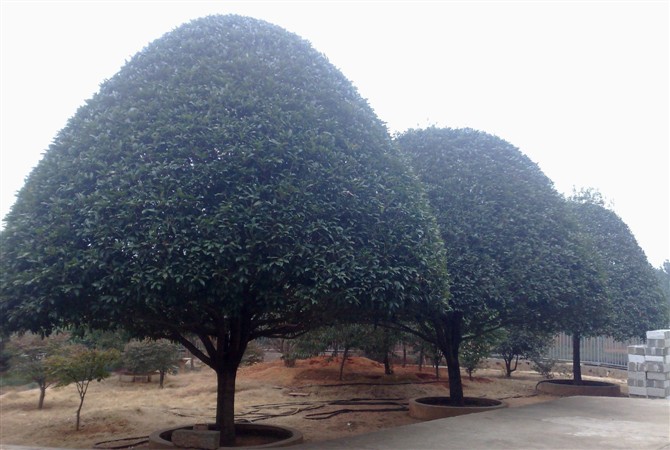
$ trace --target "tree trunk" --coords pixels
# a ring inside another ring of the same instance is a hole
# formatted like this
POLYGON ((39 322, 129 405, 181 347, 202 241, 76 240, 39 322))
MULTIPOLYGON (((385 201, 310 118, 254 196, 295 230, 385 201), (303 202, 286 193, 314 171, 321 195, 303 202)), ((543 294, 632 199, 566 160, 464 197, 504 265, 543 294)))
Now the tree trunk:
POLYGON ((458 348, 453 348, 453 346, 445 357, 447 365, 449 381, 450 398, 454 405, 460 406, 464 406, 464 399, 463 388, 460 370, 460 364, 458 358, 458 348))
POLYGON ((241 320, 229 322, 220 326, 217 337, 205 334, 196 335, 205 348, 204 352, 189 339, 182 335, 175 333, 172 337, 181 343, 203 362, 213 369, 217 375, 216 425, 220 433, 219 446, 232 447, 235 443, 235 431, 234 414, 236 373, 249 342, 248 324, 241 320))
POLYGON ((511 357, 510 359, 509 355, 503 354, 503 360, 505 365, 505 369, 506 377, 510 377, 511 375, 511 357))
POLYGON ((164 386, 165 370, 160 370, 159 373, 160 373, 159 382, 159 387, 161 390, 164 386))
POLYGON ((235 390, 237 365, 234 366, 223 363, 223 367, 217 368, 217 394, 216 417, 216 424, 218 425, 220 433, 220 446, 233 446, 235 442, 234 408, 235 404, 235 390))
POLYGON ((231 447, 235 445, 235 422, 234 418, 236 374, 249 341, 246 327, 243 320, 229 322, 227 327, 222 327, 219 331, 219 336, 214 340, 205 336, 201 338, 206 344, 210 358, 210 362, 217 375, 217 390, 216 423, 220 433, 219 446, 226 447, 231 447))
POLYGON ((384 361, 385 375, 391 375, 393 374, 393 370, 391 364, 388 351, 387 350, 384 356, 384 361))
POLYGON ((342 381, 343 379, 343 371, 346 360, 348 356, 349 347, 345 345, 343 352, 342 360, 340 364, 339 375, 339 380, 342 381))
POLYGON ((447 364, 449 380, 450 398, 453 405, 464 406, 464 399, 463 388, 460 369, 460 365, 458 357, 460 345, 462 341, 462 313, 457 311, 450 311, 439 327, 441 330, 440 348, 444 355, 447 364))
POLYGON ((76 413, 76 431, 79 431, 80 427, 80 413, 82 409, 86 393, 91 380, 89 379, 84 380, 76 381, 76 385, 78 393, 80 397, 80 403, 76 413))
POLYGON ((40 391, 40 393, 38 405, 38 409, 42 411, 44 403, 46 391, 47 386, 46 385, 46 384, 41 384, 39 385, 40 391))
POLYGON ((402 367, 405 368, 406 366, 407 355, 407 351, 405 342, 403 342, 402 345, 403 356, 402 363, 402 367))
POLYGON ((76 431, 79 431, 80 427, 80 415, 83 405, 84 399, 84 395, 80 395, 80 403, 78 408, 76 412, 76 431))
POLYGON ((573 357, 573 383, 577 385, 581 385, 582 383, 581 365, 580 344, 581 338, 578 333, 573 333, 572 337, 573 357))
POLYGON ((419 366, 419 372, 421 372, 423 367, 424 359, 424 350, 423 346, 420 348, 418 364, 419 366))
POLYGON ((512 372, 516 371, 518 366, 519 355, 514 355, 511 354, 507 355, 503 355, 503 357, 505 364, 506 372, 505 376, 508 378, 512 378, 511 377, 512 372), (512 362, 514 360, 514 366, 512 369, 512 362))

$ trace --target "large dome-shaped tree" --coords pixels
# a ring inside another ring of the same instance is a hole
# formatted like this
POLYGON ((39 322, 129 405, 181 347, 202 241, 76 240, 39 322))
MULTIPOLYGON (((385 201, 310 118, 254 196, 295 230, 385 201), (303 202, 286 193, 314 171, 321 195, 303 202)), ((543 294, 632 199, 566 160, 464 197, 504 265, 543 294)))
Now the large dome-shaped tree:
POLYGON ((235 373, 248 341, 259 337, 297 334, 337 314, 383 319, 444 297, 444 274, 439 237, 417 183, 397 158, 385 127, 347 79, 305 41, 272 24, 237 16, 212 16, 188 23, 160 38, 136 55, 87 102, 60 132, 23 187, 2 231, 1 306, 0 325, 6 330, 29 330, 47 333, 61 326, 80 325, 101 328, 124 327, 138 336, 163 337, 182 343, 217 372, 218 384, 217 422, 222 428, 221 443, 232 443, 235 373))
POLYGON ((573 380, 576 385, 582 383, 580 360, 580 341, 583 337, 606 335, 622 340, 634 337, 645 337, 645 331, 666 327, 668 314, 667 301, 660 287, 653 268, 629 228, 615 212, 607 208, 601 194, 593 190, 587 189, 574 193, 568 200, 568 206, 575 217, 584 240, 595 257, 605 285, 608 310, 606 314, 592 315, 585 307, 593 303, 594 293, 588 290, 584 291, 571 308, 566 308, 565 313, 561 315, 562 330, 570 334, 573 342, 573 380))
POLYGON ((585 298, 580 293, 588 291, 591 296, 582 313, 597 315, 605 309, 601 284, 595 263, 586 252, 564 200, 554 189, 551 180, 544 175, 538 166, 511 144, 493 135, 470 129, 430 128, 423 130, 410 130, 396 138, 398 145, 408 156, 419 177, 424 184, 446 248, 451 285, 450 309, 434 313, 428 321, 429 329, 422 334, 437 344, 445 355, 449 371, 451 400, 456 403, 462 402, 463 396, 458 357, 460 345, 464 338, 477 336, 500 327, 541 329, 547 331, 560 329, 559 320, 567 307, 585 298))

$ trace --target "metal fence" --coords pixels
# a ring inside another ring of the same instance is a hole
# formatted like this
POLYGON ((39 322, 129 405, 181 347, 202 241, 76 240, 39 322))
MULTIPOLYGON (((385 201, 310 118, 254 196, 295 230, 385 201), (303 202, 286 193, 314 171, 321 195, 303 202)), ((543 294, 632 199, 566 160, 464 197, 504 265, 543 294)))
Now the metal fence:
MULTIPOLYGON (((608 366, 619 368, 627 368, 628 357, 627 346, 634 345, 644 344, 644 340, 638 338, 634 339, 630 339, 623 342, 617 341, 611 337, 599 337, 581 338, 580 349, 581 362, 586 364, 608 366)), ((572 336, 562 333, 554 337, 554 345, 547 351, 546 358, 562 361, 572 361, 572 336)))

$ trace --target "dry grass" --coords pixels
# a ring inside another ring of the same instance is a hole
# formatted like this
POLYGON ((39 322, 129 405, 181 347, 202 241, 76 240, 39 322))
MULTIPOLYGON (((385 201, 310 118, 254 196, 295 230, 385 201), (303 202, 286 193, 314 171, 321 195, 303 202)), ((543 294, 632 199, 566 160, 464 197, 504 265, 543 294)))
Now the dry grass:
MULTIPOLYGON (((74 431, 75 412, 78 405, 78 396, 74 386, 48 390, 44 410, 37 410, 38 389, 12 390, 0 395, 0 444, 89 448, 101 441, 146 435, 159 429, 213 420, 216 397, 216 375, 206 367, 167 378, 164 389, 159 389, 156 383, 132 383, 120 381, 117 375, 98 383, 91 383, 82 412, 82 426, 79 432, 74 431)), ((293 415, 263 420, 264 423, 294 427, 303 432, 307 441, 324 440, 417 422, 405 412, 357 412, 337 415, 326 420, 308 420, 306 414, 334 411, 343 407, 326 404, 332 400, 358 398, 399 398, 401 403, 418 396, 449 395, 445 373, 438 383, 431 368, 419 373, 416 367, 396 367, 394 376, 384 376, 382 365, 364 358, 350 358, 346 366, 344 384, 336 387, 339 367, 339 360, 329 361, 325 357, 301 361, 293 368, 285 368, 280 361, 259 364, 241 369, 238 375, 236 402, 236 414, 240 416, 252 411, 258 411, 260 415, 297 412, 293 415)), ((533 389, 541 377, 523 367, 509 379, 504 379, 494 362, 488 368, 478 371, 473 382, 464 377, 466 396, 505 399, 512 407, 535 402, 551 400, 552 396, 538 395, 533 389)))

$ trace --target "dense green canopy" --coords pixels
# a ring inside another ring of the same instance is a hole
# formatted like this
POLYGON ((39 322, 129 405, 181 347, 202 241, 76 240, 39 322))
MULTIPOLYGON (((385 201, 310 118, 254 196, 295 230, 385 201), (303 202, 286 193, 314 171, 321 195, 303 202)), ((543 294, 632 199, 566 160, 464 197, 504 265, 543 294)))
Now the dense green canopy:
POLYGON ((431 225, 414 182, 397 161, 385 128, 349 82, 306 42, 268 23, 240 17, 212 17, 192 22, 154 42, 128 62, 67 124, 26 182, 10 215, 2 238, 3 258, 2 292, 5 324, 13 328, 47 329, 64 323, 86 321, 101 325, 120 323, 141 333, 160 334, 171 323, 214 333, 216 317, 241 313, 272 323, 274 318, 308 313, 316 302, 319 309, 357 304, 386 311, 416 300, 432 268, 431 225))
MULTIPOLYGON (((439 236, 418 183, 398 158, 386 129, 349 81, 307 42, 269 23, 237 16, 212 16, 186 24, 158 39, 134 57, 80 109, 56 138, 18 196, 0 239, 3 250, 0 275, 1 327, 45 332, 62 325, 83 324, 101 328, 121 326, 140 336, 165 337, 182 342, 219 372, 236 368, 248 341, 260 336, 290 335, 316 325, 332 315, 385 318, 444 299, 445 270, 439 236), (188 339, 196 336, 205 347, 196 348, 188 339)), ((234 390, 234 373, 219 377, 219 394, 234 390)), ((232 421, 232 403, 216 414, 232 421)))
POLYGON ((598 275, 577 240, 575 223, 569 219, 565 202, 539 168, 515 147, 501 139, 485 133, 469 129, 447 129, 430 128, 425 130, 411 130, 399 136, 397 142, 424 184, 446 248, 451 284, 451 311, 435 314, 428 323, 433 338, 445 355, 449 369, 452 399, 459 402, 462 396, 457 348, 466 336, 477 336, 502 326, 509 328, 530 326, 548 331, 557 329, 564 307, 573 303, 585 286, 598 283, 598 275))
MULTIPOLYGON (((598 322, 596 317, 590 317, 581 311, 573 310, 573 316, 568 316, 564 330, 568 332, 577 332, 583 336, 605 334, 622 340, 636 336, 644 337, 646 331, 665 327, 667 323, 667 300, 660 287, 654 270, 629 228, 615 212, 605 207, 599 195, 590 191, 584 191, 574 195, 569 201, 570 209, 577 219, 584 237, 590 244, 604 277, 609 313, 605 316, 606 320, 598 322), (581 330, 584 323, 592 325, 581 330)), ((587 297, 582 299, 582 303, 590 302, 591 293, 586 292, 587 297)))
POLYGON ((573 235, 575 224, 569 221, 563 199, 554 189, 552 183, 532 161, 512 145, 497 137, 471 129, 445 129, 432 128, 425 130, 411 130, 396 139, 403 151, 409 155, 412 165, 425 186, 447 250, 448 265, 451 279, 452 306, 473 319, 471 326, 482 329, 502 323, 521 323, 528 321, 549 323, 571 288, 568 276, 576 261, 573 235))
POLYGON ((664 328, 670 328, 670 260, 665 260, 661 266, 655 269, 656 276, 660 286, 661 291, 666 299, 666 320, 664 328))
POLYGON ((644 336, 646 330, 664 326, 667 318, 666 302, 657 282, 654 271, 626 225, 613 211, 606 209, 599 193, 585 189, 568 199, 567 204, 570 215, 578 225, 576 235, 587 256, 582 256, 581 261, 589 262, 599 275, 596 282, 584 271, 577 272, 573 278, 577 287, 561 314, 556 317, 560 329, 572 335, 573 383, 582 384, 581 363, 581 339, 588 336, 609 335, 621 340, 635 336, 644 336))

